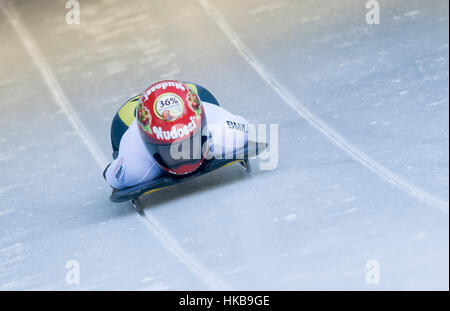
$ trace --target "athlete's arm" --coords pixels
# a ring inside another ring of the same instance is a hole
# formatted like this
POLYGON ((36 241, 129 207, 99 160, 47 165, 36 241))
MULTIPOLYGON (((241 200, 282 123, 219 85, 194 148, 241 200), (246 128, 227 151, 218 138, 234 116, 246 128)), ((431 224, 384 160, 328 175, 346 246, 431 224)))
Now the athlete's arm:
POLYGON ((121 139, 118 157, 114 160, 106 170, 105 177, 108 184, 114 188, 121 189, 145 182, 158 177, 163 174, 162 170, 158 167, 151 156, 147 151, 142 142, 137 129, 137 123, 135 120, 130 126, 121 139))
POLYGON ((247 120, 240 116, 235 115, 223 108, 215 105, 203 102, 203 105, 207 121, 208 137, 208 148, 209 146, 208 159, 212 156, 216 158, 222 158, 233 153, 233 152, 242 148, 248 143, 248 124, 247 120))

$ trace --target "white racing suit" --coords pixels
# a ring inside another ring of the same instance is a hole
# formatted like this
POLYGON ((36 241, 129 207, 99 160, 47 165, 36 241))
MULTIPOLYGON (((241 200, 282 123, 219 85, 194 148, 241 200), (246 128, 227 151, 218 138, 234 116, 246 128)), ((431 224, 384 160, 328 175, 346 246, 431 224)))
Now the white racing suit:
MULTIPOLYGON (((118 156, 107 168, 105 174, 106 180, 110 186, 117 189, 121 189, 150 181, 168 173, 166 172, 157 165, 152 156, 147 150, 139 133, 137 121, 134 120, 121 138, 118 156)), ((244 118, 234 115, 221 107, 207 102, 202 102, 207 123, 208 132, 207 149, 208 150, 207 157, 223 158, 237 149, 243 148, 247 144, 248 134, 248 123, 244 118)))

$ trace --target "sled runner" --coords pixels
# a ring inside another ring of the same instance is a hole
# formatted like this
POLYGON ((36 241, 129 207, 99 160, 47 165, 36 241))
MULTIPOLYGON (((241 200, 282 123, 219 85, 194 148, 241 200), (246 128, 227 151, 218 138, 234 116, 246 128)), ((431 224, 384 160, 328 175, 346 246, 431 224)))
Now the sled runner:
POLYGON ((203 175, 232 164, 240 163, 247 172, 250 172, 250 164, 248 159, 255 157, 267 148, 267 144, 259 142, 250 142, 246 147, 234 152, 232 157, 227 158, 206 160, 198 170, 190 174, 179 176, 166 174, 154 180, 149 181, 145 183, 125 188, 120 190, 114 189, 110 197, 110 201, 117 203, 136 200, 140 197, 168 187, 203 175))

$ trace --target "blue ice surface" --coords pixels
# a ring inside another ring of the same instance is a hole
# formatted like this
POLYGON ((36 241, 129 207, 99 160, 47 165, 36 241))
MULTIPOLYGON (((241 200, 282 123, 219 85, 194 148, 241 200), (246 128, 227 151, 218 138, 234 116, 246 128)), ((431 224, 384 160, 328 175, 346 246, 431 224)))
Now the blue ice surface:
MULTIPOLYGON (((106 155, 110 155, 109 128, 114 112, 123 102, 156 80, 172 78, 197 82, 209 88, 224 107, 254 123, 279 124, 279 162, 276 171, 258 171, 258 160, 252 161, 254 171, 250 176, 234 166, 142 198, 146 217, 142 217, 128 204, 114 204, 108 201, 109 190, 99 168, 55 101, 32 58, 26 52, 18 35, 3 14, 0 20, 2 47, 0 54, 0 170, 4 178, 0 179, 0 289, 132 289, 153 290, 188 289, 350 289, 367 290, 390 289, 448 289, 449 220, 447 212, 424 203, 362 165, 296 113, 238 52, 229 39, 198 2, 180 2, 176 7, 166 1, 135 0, 133 5, 117 1, 82 1, 81 25, 66 25, 62 8, 47 0, 36 3, 14 3, 14 7, 80 119, 106 155), (80 264, 80 284, 65 282, 73 260, 80 264), (380 273, 379 285, 366 280, 376 262, 380 273)), ((448 20, 448 1, 399 0, 381 3, 381 24, 372 26, 365 23, 365 1, 209 1, 260 63, 301 104, 366 155, 407 182, 444 201, 448 201, 448 20)))

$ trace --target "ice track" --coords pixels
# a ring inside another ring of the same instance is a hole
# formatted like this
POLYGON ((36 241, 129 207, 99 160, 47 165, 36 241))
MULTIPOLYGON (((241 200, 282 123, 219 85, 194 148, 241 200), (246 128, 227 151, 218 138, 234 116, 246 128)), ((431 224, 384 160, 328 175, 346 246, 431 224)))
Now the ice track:
POLYGON ((0 143, 0 171, 0 289, 131 289, 148 290, 199 289, 448 289, 448 149, 448 1, 383 1, 380 26, 365 24, 365 1, 217 1, 209 0, 187 1, 82 1, 80 26, 65 24, 65 0, 35 2, 4 1, 0 3, 0 143), (238 167, 228 167, 215 173, 154 194, 141 200, 138 211, 128 204, 110 204, 101 172, 110 152, 109 128, 112 115, 120 104, 153 81, 168 78, 193 81, 206 85, 225 106, 254 122, 279 124, 279 166, 274 171, 255 171, 248 177, 238 167), (67 261, 79 262, 80 284, 66 284, 67 261), (380 284, 366 283, 367 263, 379 263, 380 284))

